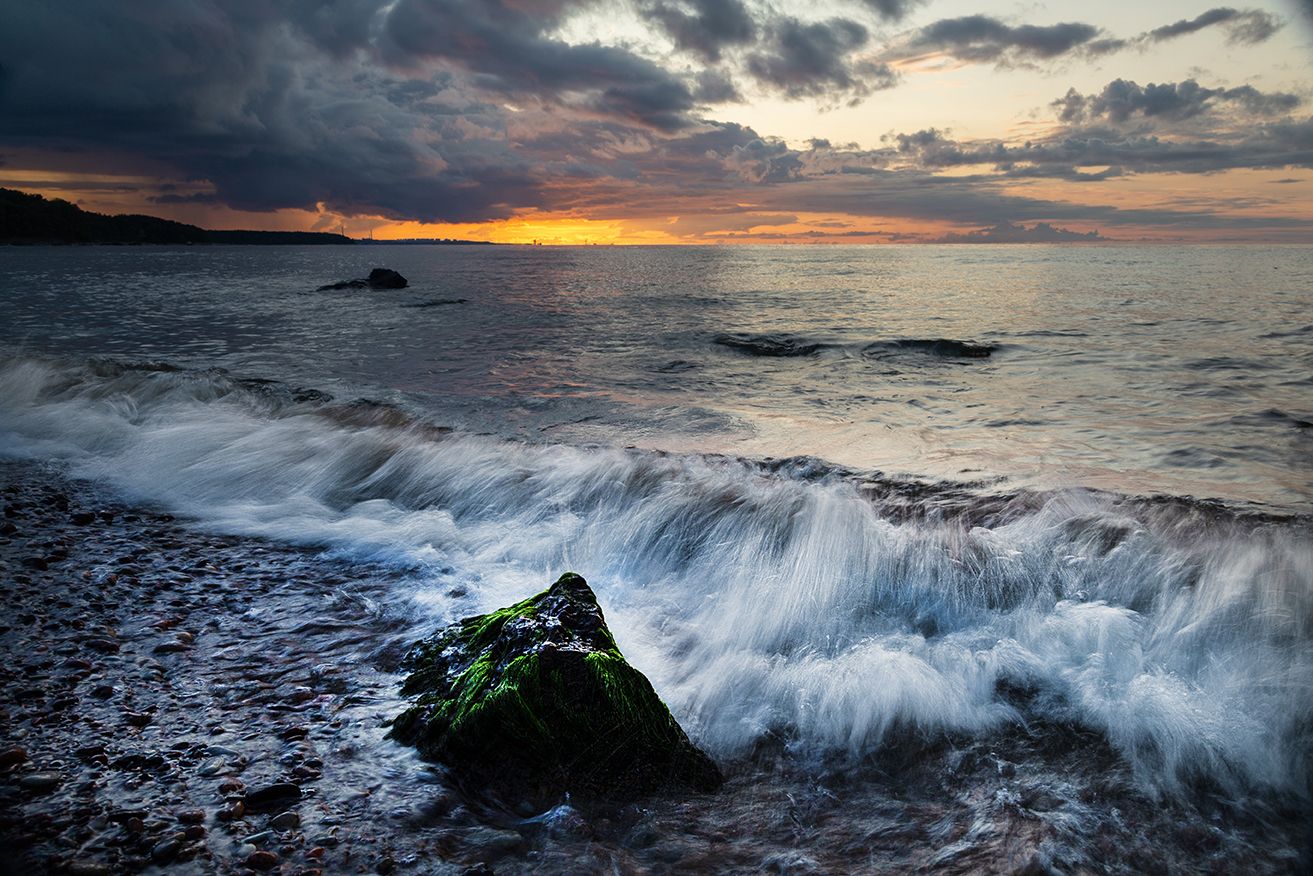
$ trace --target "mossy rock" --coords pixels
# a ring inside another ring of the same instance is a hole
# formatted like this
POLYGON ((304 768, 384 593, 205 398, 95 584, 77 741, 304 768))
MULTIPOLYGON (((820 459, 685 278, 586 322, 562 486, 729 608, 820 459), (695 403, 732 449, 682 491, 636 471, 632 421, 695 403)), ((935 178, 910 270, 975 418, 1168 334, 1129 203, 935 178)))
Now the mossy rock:
POLYGON ((550 795, 566 792, 615 799, 668 790, 714 791, 724 781, 717 766, 689 740, 646 678, 626 662, 608 629, 594 593, 582 577, 568 572, 543 593, 497 611, 461 621, 414 646, 402 665, 411 672, 401 691, 418 699, 394 723, 391 736, 417 748, 424 757, 445 763, 458 775, 494 791, 550 795))

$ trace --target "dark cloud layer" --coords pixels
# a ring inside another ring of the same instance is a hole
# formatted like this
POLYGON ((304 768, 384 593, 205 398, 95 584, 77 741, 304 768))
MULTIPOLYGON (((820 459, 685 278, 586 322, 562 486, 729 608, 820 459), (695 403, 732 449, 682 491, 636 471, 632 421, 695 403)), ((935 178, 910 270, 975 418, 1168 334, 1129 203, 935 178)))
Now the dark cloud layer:
POLYGON ((1143 38, 1155 43, 1194 33, 1209 27, 1223 25, 1228 29, 1230 42, 1241 44, 1255 44, 1265 41, 1277 32, 1281 26, 1280 21, 1268 13, 1257 10, 1238 10, 1227 7, 1219 7, 1208 10, 1192 19, 1185 19, 1148 31, 1143 38))
POLYGON ((741 0, 655 0, 640 7, 643 14, 660 23, 678 48, 693 52, 709 62, 719 61, 724 50, 729 47, 746 45, 756 41, 758 31, 757 22, 741 0))
MULTIPOLYGON (((828 18, 799 19, 755 0, 635 0, 633 7, 678 48, 675 61, 661 64, 630 46, 564 41, 559 35, 575 14, 608 8, 597 0, 191 0, 67 0, 0 8, 0 152, 58 156, 61 168, 156 175, 179 185, 148 192, 161 205, 211 205, 258 211, 299 208, 427 221, 491 221, 536 208, 607 217, 717 217, 671 225, 677 234, 736 234, 814 213, 955 223, 988 234, 1062 235, 1055 223, 1147 224, 1221 228, 1228 218, 1182 209, 1129 210, 1024 197, 1022 181, 1041 178, 1093 183, 1137 173, 1207 173, 1233 168, 1313 167, 1313 120, 1293 116, 1299 96, 1253 88, 1114 80, 1092 95, 1071 91, 1053 105, 1057 128, 1026 143, 958 140, 936 129, 897 135, 876 149, 813 141, 801 148, 741 125, 707 119, 708 109, 760 91, 828 106, 860 99, 897 83, 882 51, 884 22, 899 20, 912 4, 901 0, 857 0, 825 8, 828 18)), ((960 60, 1009 66, 1098 52, 1116 40, 1090 24, 1009 24, 985 15, 938 21, 904 38, 918 53, 941 51, 960 60)), ((1234 12, 1189 27, 1254 27, 1253 14, 1234 12)), ((871 234, 817 229, 777 231, 781 240, 871 234)))
POLYGON ((964 63, 992 63, 1001 67, 1024 66, 1074 55, 1096 58, 1137 46, 1141 48, 1188 35, 1215 26, 1226 27, 1230 43, 1245 45, 1261 44, 1277 33, 1284 23, 1267 12, 1219 7, 1207 11, 1192 19, 1185 19, 1159 27, 1130 38, 1106 34, 1101 28, 1085 22, 1068 22, 1048 25, 1012 24, 988 15, 978 14, 936 21, 910 34, 904 43, 884 52, 887 60, 896 60, 936 52, 964 63))
POLYGON ((1059 119, 1067 123, 1094 120, 1121 123, 1137 115, 1148 118, 1176 120, 1193 118, 1225 103, 1251 115, 1272 116, 1290 112, 1303 102, 1299 96, 1283 92, 1265 93, 1249 85, 1230 88, 1205 88, 1191 78, 1178 83, 1149 84, 1142 86, 1132 81, 1118 79, 1109 83, 1097 95, 1081 95, 1073 89, 1053 104, 1059 111, 1059 119))
POLYGON ((842 18, 806 23, 793 18, 781 18, 773 24, 767 40, 747 58, 747 70, 759 81, 769 85, 791 98, 838 96, 861 98, 873 90, 891 87, 895 81, 894 74, 886 65, 856 58, 855 53, 864 48, 870 39, 869 31, 858 22, 842 18))
POLYGON ((913 50, 938 50, 968 62, 1018 62, 1051 59, 1089 42, 1099 35, 1100 29, 1090 24, 1071 22, 1043 26, 1026 24, 1013 26, 986 15, 973 15, 940 20, 922 29, 911 43, 913 50))

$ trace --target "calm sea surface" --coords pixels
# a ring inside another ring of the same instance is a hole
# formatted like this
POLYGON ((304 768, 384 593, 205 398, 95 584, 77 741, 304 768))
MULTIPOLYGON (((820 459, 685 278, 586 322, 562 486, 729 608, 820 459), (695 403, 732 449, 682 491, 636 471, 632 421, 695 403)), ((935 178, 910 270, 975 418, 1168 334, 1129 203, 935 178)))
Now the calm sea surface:
POLYGON ((588 442, 761 457, 814 456, 851 468, 969 482, 1004 476, 1006 486, 1092 486, 1135 494, 1158 493, 1250 501, 1284 509, 1313 509, 1313 247, 933 247, 537 248, 356 246, 312 248, 11 248, 0 251, 0 342, 32 353, 164 362, 397 403, 439 425, 539 442, 588 442), (396 268, 411 280, 406 291, 314 291, 318 285, 364 274, 377 264, 396 268))

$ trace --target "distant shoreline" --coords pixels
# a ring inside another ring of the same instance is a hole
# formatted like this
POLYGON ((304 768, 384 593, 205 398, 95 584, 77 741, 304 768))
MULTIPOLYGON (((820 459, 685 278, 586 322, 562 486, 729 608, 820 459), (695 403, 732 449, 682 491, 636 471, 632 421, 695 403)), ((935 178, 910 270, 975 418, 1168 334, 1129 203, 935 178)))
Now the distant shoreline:
POLYGON ((495 245, 486 242, 451 239, 414 239, 399 241, 357 240, 338 233, 306 231, 213 230, 157 217, 132 214, 106 215, 83 210, 71 202, 0 187, 0 245, 15 246, 51 245, 122 246, 147 245, 347 245, 382 243, 409 245, 495 245))

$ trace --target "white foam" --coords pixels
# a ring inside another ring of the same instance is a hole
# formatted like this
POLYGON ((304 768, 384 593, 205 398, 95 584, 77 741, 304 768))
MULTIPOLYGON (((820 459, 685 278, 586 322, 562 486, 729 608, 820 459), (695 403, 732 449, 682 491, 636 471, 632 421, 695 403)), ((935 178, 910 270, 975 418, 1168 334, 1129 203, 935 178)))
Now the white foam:
POLYGON ((1305 524, 1240 525, 1203 512, 1127 512, 1097 493, 1065 493, 987 528, 951 519, 893 519, 843 478, 791 479, 736 460, 553 445, 526 445, 332 416, 323 408, 241 390, 221 374, 71 367, 14 357, 0 368, 0 448, 10 455, 68 460, 76 474, 108 481, 133 498, 166 506, 218 530, 312 544, 415 567, 412 598, 438 615, 490 608, 530 594, 568 568, 594 583, 622 646, 699 740, 720 757, 744 753, 765 734, 782 733, 802 752, 870 753, 899 733, 983 733, 1019 720, 1018 707, 996 693, 999 681, 1036 691, 1033 709, 1099 730, 1133 764, 1148 788, 1170 788, 1197 772, 1221 781, 1305 792, 1309 727, 1313 725, 1313 540, 1305 524), (474 587, 470 600, 455 603, 443 594, 454 577, 474 587))

